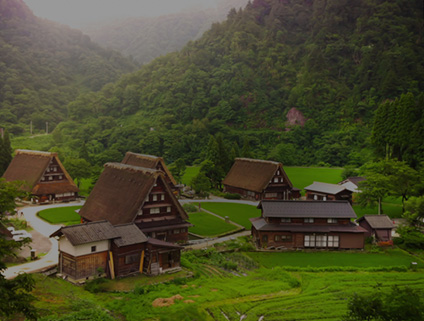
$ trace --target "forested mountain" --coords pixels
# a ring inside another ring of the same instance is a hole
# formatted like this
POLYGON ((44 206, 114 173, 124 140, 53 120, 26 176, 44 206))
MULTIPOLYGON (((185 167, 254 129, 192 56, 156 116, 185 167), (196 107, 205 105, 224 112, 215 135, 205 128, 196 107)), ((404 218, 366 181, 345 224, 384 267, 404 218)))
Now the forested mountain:
POLYGON ((89 37, 76 30, 71 29, 62 25, 35 17, 22 0, 0 0, 0 127, 5 126, 14 134, 22 132, 23 123, 28 129, 31 119, 34 129, 44 128, 46 120, 51 128, 66 118, 66 106, 82 92, 99 90, 107 83, 116 81, 124 73, 136 70, 134 63, 123 57, 120 53, 102 48, 91 41, 89 37))
MULTIPOLYGON (((370 136, 373 125, 374 112, 383 101, 396 98, 409 91, 417 105, 424 85, 424 63, 422 2, 417 0, 255 0, 242 11, 231 10, 226 21, 214 24, 199 40, 191 42, 180 51, 156 59, 136 72, 125 76, 118 82, 105 86, 100 92, 83 94, 68 106, 69 120, 59 125, 54 134, 56 144, 66 153, 77 153, 83 145, 83 155, 89 155, 91 160, 99 164, 105 161, 120 160, 127 150, 164 156, 169 163, 182 157, 188 164, 207 155, 211 135, 219 134, 229 154, 281 160, 286 165, 305 165, 325 163, 338 166, 349 164, 360 165, 370 159, 370 136), (287 115, 298 115, 287 124, 287 115)), ((418 105, 416 119, 422 121, 422 107, 418 105)))
POLYGON ((212 8, 200 11, 184 12, 151 18, 147 17, 130 18, 88 27, 82 28, 83 32, 89 35, 92 40, 107 48, 110 48, 118 50, 127 56, 131 56, 139 63, 144 64, 164 54, 182 49, 190 40, 194 40, 198 38, 207 30, 208 30, 213 22, 219 22, 225 20, 227 14, 231 8, 244 8, 249 0, 222 0, 217 2, 216 8, 212 8))

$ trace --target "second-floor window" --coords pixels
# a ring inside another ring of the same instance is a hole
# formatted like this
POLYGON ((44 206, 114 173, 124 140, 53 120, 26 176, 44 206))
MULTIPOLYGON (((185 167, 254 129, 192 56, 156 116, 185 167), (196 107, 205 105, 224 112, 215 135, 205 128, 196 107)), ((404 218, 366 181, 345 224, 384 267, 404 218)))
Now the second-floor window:
POLYGON ((290 223, 291 222, 291 218, 281 218, 281 222, 284 223, 290 223))
POLYGON ((327 221, 327 223, 337 223, 337 219, 333 218, 328 218, 327 221))
POLYGON ((150 214, 159 214, 160 212, 160 208, 151 208, 150 210, 150 214))
POLYGON ((314 223, 314 218, 304 218, 304 223, 314 223))

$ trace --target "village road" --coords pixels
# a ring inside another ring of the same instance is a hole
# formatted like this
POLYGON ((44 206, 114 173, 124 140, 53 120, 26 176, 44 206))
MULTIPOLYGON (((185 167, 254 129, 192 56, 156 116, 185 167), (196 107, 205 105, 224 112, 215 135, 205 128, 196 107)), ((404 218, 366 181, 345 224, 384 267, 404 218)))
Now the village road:
MULTIPOLYGON (((50 235, 61 227, 61 225, 53 225, 46 222, 41 219, 36 215, 39 211, 50 208, 83 205, 83 202, 71 202, 73 203, 55 204, 40 206, 32 206, 20 208, 18 209, 18 213, 22 212, 25 219, 28 223, 37 233, 32 232, 33 236, 33 242, 29 245, 36 250, 36 254, 38 254, 45 249, 51 248, 46 255, 39 259, 31 262, 11 267, 5 270, 4 274, 7 279, 11 279, 15 277, 20 273, 34 273, 57 265, 58 261, 58 243, 54 238, 49 239, 49 235, 50 235)), ((26 251, 30 251, 27 248, 26 251)))

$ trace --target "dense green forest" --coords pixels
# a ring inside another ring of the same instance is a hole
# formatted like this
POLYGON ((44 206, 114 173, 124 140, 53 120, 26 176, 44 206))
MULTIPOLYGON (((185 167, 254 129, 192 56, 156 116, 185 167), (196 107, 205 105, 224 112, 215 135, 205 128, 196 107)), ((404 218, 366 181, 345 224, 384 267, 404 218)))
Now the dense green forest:
POLYGON ((92 25, 82 29, 83 32, 89 35, 92 40, 107 48, 115 49, 127 56, 131 56, 136 61, 141 64, 147 63, 155 58, 168 53, 182 49, 187 42, 197 39, 207 30, 208 30, 213 22, 219 22, 225 20, 228 11, 232 8, 244 8, 248 0, 221 0, 217 2, 216 7, 199 11, 185 12, 156 17, 144 17, 132 18, 92 25))
MULTIPOLYGON (((296 0, 288 1, 254 0, 242 10, 231 10, 226 21, 214 24, 199 40, 188 43, 181 51, 158 58, 134 73, 126 75, 114 84, 108 84, 99 91, 82 94, 67 106, 68 119, 57 126, 53 134, 52 147, 67 157, 88 159, 92 164, 102 165, 105 161, 120 161, 127 150, 164 156, 168 163, 182 159, 188 164, 202 161, 206 157, 211 136, 222 135, 223 145, 229 154, 277 160, 289 165, 325 164, 336 166, 361 165, 374 157, 374 146, 380 142, 371 134, 374 124, 374 113, 380 105, 387 101, 394 101, 409 92, 416 115, 405 119, 416 127, 423 123, 422 92, 424 84, 422 2, 417 0, 361 0, 352 2, 345 0, 296 0), (288 122, 289 109, 301 116, 288 122)), ((415 156, 414 163, 424 160, 422 147, 415 156)))
POLYGON ((50 130, 67 117, 67 104, 83 92, 100 90, 107 83, 116 81, 121 75, 136 69, 135 64, 124 57, 118 52, 104 49, 94 43, 80 31, 74 30, 62 25, 35 17, 22 0, 0 0, 0 127, 6 127, 12 134, 21 134, 25 129, 29 131, 30 120, 35 131, 45 128, 48 121, 50 130))

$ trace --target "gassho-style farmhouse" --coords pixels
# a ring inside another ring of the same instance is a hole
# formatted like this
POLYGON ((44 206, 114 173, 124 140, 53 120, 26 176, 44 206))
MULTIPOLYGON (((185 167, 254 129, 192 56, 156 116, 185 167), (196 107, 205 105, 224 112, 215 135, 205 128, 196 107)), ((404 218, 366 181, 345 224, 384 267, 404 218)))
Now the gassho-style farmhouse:
MULTIPOLYGON (((63 227, 52 234, 59 242, 59 274, 73 282, 80 282, 99 275, 111 278, 122 277, 138 273, 152 275, 179 270, 181 251, 189 240, 189 218, 177 198, 179 187, 161 157, 127 152, 121 163, 105 163, 104 169, 84 205, 79 211, 81 224, 63 227)), ((306 200, 301 200, 300 190, 294 188, 281 163, 254 159, 237 158, 223 181, 224 190, 229 193, 239 193, 244 199, 259 201, 260 217, 251 219, 251 232, 253 240, 258 250, 311 249, 364 249, 365 237, 373 236, 377 240, 389 241, 393 225, 387 216, 365 216, 354 222, 356 215, 351 206, 352 188, 342 181, 339 185, 316 182, 306 188, 306 200)), ((14 159, 3 176, 9 181, 18 180, 26 182, 26 189, 37 202, 66 201, 75 199, 78 195, 78 189, 55 153, 21 150, 17 150, 14 159)))

